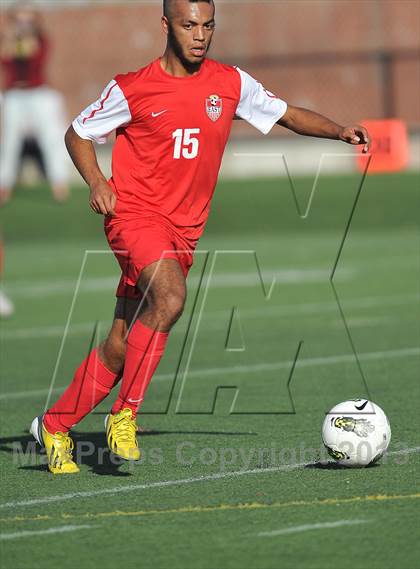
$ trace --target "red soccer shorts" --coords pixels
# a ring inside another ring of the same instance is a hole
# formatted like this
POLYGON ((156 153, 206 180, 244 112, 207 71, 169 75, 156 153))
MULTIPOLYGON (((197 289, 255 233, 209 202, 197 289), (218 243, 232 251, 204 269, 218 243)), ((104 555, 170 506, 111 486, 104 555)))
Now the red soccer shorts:
POLYGON ((193 256, 197 241, 188 239, 180 234, 165 217, 154 214, 129 217, 107 217, 105 223, 105 232, 110 246, 116 257, 121 268, 122 274, 116 293, 116 297, 140 298, 141 294, 136 285, 143 269, 149 265, 162 259, 176 259, 179 263, 186 278, 193 262, 193 256))

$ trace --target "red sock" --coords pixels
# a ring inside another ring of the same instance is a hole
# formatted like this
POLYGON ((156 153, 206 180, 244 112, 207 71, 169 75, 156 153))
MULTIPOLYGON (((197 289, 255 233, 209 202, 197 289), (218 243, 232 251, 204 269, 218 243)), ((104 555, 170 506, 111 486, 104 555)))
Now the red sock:
POLYGON ((66 432, 73 426, 79 422, 99 404, 110 392, 116 383, 117 375, 107 369, 98 356, 97 349, 94 349, 82 363, 75 373, 73 380, 69 386, 60 398, 47 412, 44 416, 43 422, 48 432, 53 433, 58 431, 62 432, 66 432))
POLYGON ((147 388, 164 352, 165 347, 168 337, 168 333, 158 332, 146 327, 138 319, 128 335, 124 370, 121 387, 117 400, 112 408, 112 414, 116 413, 122 409, 127 408, 131 408, 134 418, 138 409, 144 398, 147 388))

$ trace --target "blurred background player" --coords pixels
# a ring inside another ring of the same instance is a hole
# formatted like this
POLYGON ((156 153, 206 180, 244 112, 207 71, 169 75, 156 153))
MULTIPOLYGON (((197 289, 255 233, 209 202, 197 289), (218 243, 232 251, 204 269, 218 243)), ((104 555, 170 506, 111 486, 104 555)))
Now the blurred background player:
POLYGON ((47 179, 49 181, 54 199, 60 202, 66 200, 69 194, 67 175, 67 158, 63 141, 65 129, 65 119, 63 99, 59 93, 46 84, 46 67, 49 51, 49 44, 45 33, 42 28, 39 14, 28 4, 20 4, 7 14, 6 23, 0 37, 0 58, 3 77, 0 166, 0 203, 6 203, 10 198, 18 177, 22 149, 27 141, 35 139, 41 151, 47 179))

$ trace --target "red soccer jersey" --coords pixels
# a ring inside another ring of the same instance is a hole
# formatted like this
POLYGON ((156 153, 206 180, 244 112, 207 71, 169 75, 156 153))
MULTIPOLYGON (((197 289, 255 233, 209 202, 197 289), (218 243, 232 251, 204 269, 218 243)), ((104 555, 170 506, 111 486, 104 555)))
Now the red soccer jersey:
POLYGON ((175 77, 164 71, 158 59, 136 72, 116 76, 105 89, 100 99, 87 108, 73 122, 73 127, 80 137, 100 143, 106 142, 106 137, 116 128, 116 140, 113 151, 111 184, 117 195, 116 215, 122 217, 157 213, 166 217, 177 230, 190 239, 197 239, 201 236, 206 222, 224 151, 235 115, 248 121, 262 132, 266 134, 287 110, 286 103, 265 90, 261 84, 239 69, 206 58, 197 74, 186 78, 175 77))

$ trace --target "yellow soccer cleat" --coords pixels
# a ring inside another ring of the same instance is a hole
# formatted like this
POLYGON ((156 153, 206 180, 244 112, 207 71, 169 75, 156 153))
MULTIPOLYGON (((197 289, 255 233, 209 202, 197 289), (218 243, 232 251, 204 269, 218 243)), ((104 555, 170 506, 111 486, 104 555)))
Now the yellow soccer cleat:
POLYGON ((132 416, 132 409, 126 408, 113 415, 108 415, 105 419, 105 425, 108 445, 111 451, 116 455, 126 460, 139 460, 140 456, 140 450, 138 446, 137 435, 137 426, 132 416))
POLYGON ((43 425, 42 416, 35 418, 31 425, 30 432, 41 446, 45 448, 48 459, 48 469, 54 474, 71 474, 80 472, 78 465, 73 461, 72 452, 74 444, 68 433, 57 432, 54 434, 49 433, 43 425))

